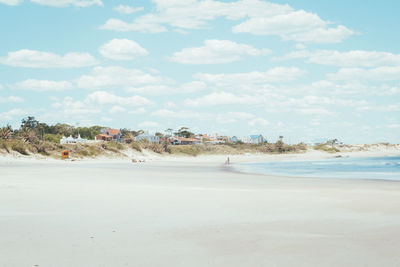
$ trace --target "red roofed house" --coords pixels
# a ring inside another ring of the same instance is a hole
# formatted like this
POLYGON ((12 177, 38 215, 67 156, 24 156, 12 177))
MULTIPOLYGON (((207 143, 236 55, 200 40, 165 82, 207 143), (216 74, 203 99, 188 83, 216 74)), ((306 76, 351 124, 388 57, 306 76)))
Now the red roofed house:
POLYGON ((180 141, 180 144, 185 145, 201 144, 203 142, 199 139, 193 138, 175 137, 180 141))
POLYGON ((103 134, 100 134, 96 136, 96 140, 110 141, 113 140, 119 142, 123 141, 122 140, 121 135, 121 131, 117 129, 116 129, 104 128, 106 129, 102 129, 101 132, 103 134))

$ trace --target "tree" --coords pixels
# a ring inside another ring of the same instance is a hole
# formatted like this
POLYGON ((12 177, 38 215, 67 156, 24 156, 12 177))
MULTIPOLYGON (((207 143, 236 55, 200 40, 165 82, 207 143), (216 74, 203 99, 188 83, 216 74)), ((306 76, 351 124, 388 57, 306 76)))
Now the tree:
POLYGON ((171 137, 172 135, 173 129, 171 128, 169 128, 164 131, 167 133, 169 133, 168 137, 171 137))
POLYGON ((33 116, 29 116, 26 118, 22 119, 21 129, 25 129, 32 130, 36 129, 39 124, 39 121, 35 120, 35 117, 33 116))
POLYGON ((329 140, 328 139, 327 144, 331 145, 332 148, 337 144, 338 140, 339 139, 331 139, 333 140, 329 140))
POLYGON ((284 150, 284 144, 282 140, 278 140, 275 144, 276 149, 280 152, 278 153, 282 153, 284 150))
POLYGON ((181 137, 189 138, 195 135, 193 134, 195 133, 190 132, 188 127, 182 127, 178 130, 179 131, 174 134, 181 137))
POLYGON ((164 137, 164 135, 162 133, 158 132, 156 132, 155 135, 156 136, 160 138, 164 137))
POLYGON ((18 131, 18 135, 21 139, 23 141, 27 143, 37 143, 38 141, 37 132, 33 130, 30 130, 26 128, 23 128, 18 131))
POLYGON ((42 141, 44 138, 45 129, 49 127, 48 126, 46 123, 38 123, 35 129, 37 132, 37 133, 41 138, 42 141))
POLYGON ((129 129, 123 128, 121 130, 120 128, 122 138, 125 138, 131 135, 132 135, 132 133, 129 129))
POLYGON ((1 128, 0 129, 0 139, 8 140, 9 139, 12 137, 13 133, 12 127, 9 125, 6 126, 1 128))

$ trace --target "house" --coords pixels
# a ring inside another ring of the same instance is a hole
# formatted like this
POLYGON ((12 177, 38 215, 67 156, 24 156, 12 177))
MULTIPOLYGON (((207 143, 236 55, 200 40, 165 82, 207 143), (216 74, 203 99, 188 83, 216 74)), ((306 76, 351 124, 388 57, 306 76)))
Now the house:
POLYGON ((250 143, 253 144, 262 144, 264 141, 264 139, 262 135, 261 134, 259 135, 250 135, 250 143))
POLYGON ((198 144, 202 144, 202 140, 201 139, 193 138, 177 137, 174 138, 178 139, 181 145, 189 145, 198 144))
POLYGON ((251 138, 248 136, 244 137, 238 138, 238 142, 239 141, 243 143, 247 144, 251 143, 251 138))
POLYGON ((105 128, 101 130, 101 134, 97 135, 95 139, 97 140, 108 141, 114 141, 121 142, 122 140, 122 136, 121 131, 117 129, 105 128))
POLYGON ((73 138, 70 134, 70 136, 66 138, 66 137, 63 136, 61 140, 60 139, 60 144, 72 144, 83 143, 87 143, 88 141, 87 139, 83 139, 79 134, 78 137, 79 138, 73 138))
POLYGON ((146 132, 144 133, 139 135, 135 137, 135 141, 137 142, 139 141, 146 140, 151 143, 159 143, 159 137, 154 135, 150 135, 150 134, 146 132))
POLYGON ((161 144, 166 143, 170 145, 180 145, 181 143, 181 141, 175 137, 161 137, 163 138, 159 138, 159 143, 161 144))
POLYGON ((95 140, 100 141, 111 141, 113 139, 111 135, 101 134, 99 134, 95 136, 95 140))
POLYGON ((216 134, 213 136, 208 136, 207 134, 203 134, 201 137, 201 139, 204 143, 209 144, 219 144, 226 143, 227 137, 223 137, 216 134))

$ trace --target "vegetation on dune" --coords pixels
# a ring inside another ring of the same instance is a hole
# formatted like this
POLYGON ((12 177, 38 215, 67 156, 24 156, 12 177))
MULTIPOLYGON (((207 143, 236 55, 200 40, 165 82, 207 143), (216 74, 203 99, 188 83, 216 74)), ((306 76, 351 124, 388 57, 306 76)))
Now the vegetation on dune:
POLYGON ((181 145, 179 146, 171 146, 170 149, 170 153, 173 154, 180 154, 185 155, 196 156, 200 154, 205 146, 193 145, 181 145))
POLYGON ((334 153, 339 152, 341 151, 335 147, 338 141, 337 139, 331 139, 333 140, 329 140, 325 143, 319 144, 315 146, 314 147, 315 150, 318 150, 330 153, 334 153))
POLYGON ((12 150, 17 152, 23 155, 29 155, 29 153, 27 151, 25 144, 24 144, 18 140, 15 140, 10 143, 10 145, 12 150))
POLYGON ((137 142, 132 142, 129 147, 139 152, 142 152, 142 149, 139 143, 137 142))
MULTIPOLYGON (((191 145, 171 145, 167 142, 162 144, 152 143, 144 140, 136 142, 134 137, 144 132, 142 130, 136 131, 125 129, 121 129, 123 139, 122 143, 113 141, 107 142, 102 142, 60 145, 60 140, 63 136, 67 136, 71 135, 77 137, 79 132, 82 138, 93 139, 100 132, 103 127, 99 126, 85 127, 76 127, 66 124, 58 123, 54 125, 49 125, 39 122, 33 117, 27 117, 22 120, 19 130, 14 130, 8 125, 0 128, 0 152, 7 153, 17 152, 23 155, 39 154, 58 158, 63 150, 70 150, 73 157, 95 157, 103 155, 123 155, 124 150, 132 149, 142 153, 145 150, 154 152, 160 154, 168 154, 196 156, 202 154, 233 154, 256 153, 289 153, 302 152, 307 150, 307 146, 302 143, 295 145, 289 145, 284 143, 282 135, 276 143, 250 144, 246 144, 239 141, 235 143, 191 145)), ((314 149, 329 152, 336 152, 340 151, 335 147, 337 140, 335 139, 326 143, 314 147, 314 149)), ((182 137, 192 137, 195 135, 186 127, 182 127, 175 134, 182 137)), ((172 128, 165 131, 172 134, 172 128)), ((156 135, 163 138, 163 134, 159 133, 156 135)))

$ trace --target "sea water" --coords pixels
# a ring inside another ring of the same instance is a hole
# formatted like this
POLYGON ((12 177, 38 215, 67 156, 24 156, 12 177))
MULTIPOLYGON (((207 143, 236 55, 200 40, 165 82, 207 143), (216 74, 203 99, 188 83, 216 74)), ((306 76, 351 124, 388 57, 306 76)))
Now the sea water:
POLYGON ((319 160, 283 161, 256 163, 241 163, 234 166, 236 170, 243 172, 284 176, 310 177, 333 178, 373 179, 388 180, 395 180, 400 181, 400 156, 394 156, 392 157, 380 157, 358 158, 335 158, 319 160))

